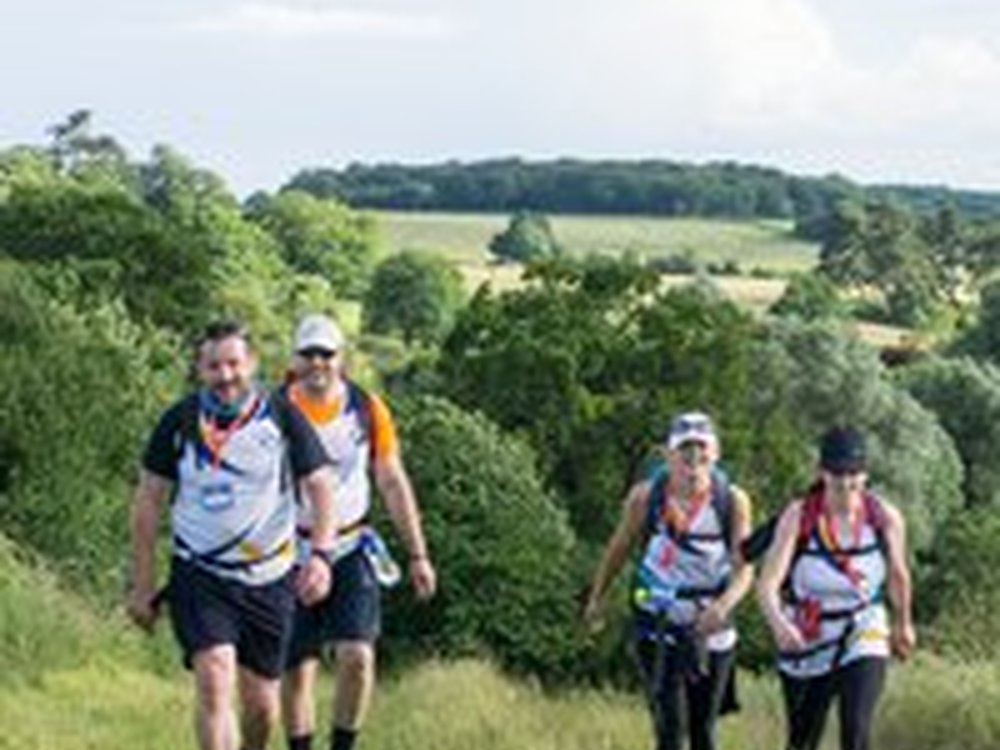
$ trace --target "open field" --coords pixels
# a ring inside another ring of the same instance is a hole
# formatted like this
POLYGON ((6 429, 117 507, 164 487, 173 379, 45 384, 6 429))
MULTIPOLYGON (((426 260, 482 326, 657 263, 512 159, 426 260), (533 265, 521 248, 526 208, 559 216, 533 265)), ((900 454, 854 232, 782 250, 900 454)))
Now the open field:
MULTIPOLYGON (((814 264, 818 248, 815 244, 802 241, 792 236, 790 223, 775 221, 731 221, 684 218, 597 216, 549 216, 557 240, 573 254, 636 252, 646 257, 659 257, 688 254, 705 262, 735 261, 746 271, 758 267, 781 273, 807 269, 814 264)), ((458 262, 485 261, 489 240, 506 226, 509 217, 502 214, 468 214, 417 212, 372 212, 381 224, 387 251, 391 253, 406 249, 431 251, 458 262)))

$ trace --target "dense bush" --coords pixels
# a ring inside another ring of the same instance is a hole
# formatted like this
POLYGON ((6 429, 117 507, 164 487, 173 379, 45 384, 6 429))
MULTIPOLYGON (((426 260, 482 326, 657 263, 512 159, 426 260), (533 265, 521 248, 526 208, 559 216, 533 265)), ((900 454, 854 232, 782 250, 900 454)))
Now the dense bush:
POLYGON ((992 364, 981 364, 969 358, 952 360, 935 358, 924 361, 903 369, 900 376, 901 382, 920 403, 933 412, 955 443, 964 467, 963 491, 966 504, 1000 506, 1000 467, 997 462, 997 446, 1000 442, 1000 372, 992 364))
POLYGON ((400 335, 408 343, 419 341, 429 344, 439 341, 447 332, 462 301, 463 293, 461 275, 446 262, 436 257, 410 252, 405 252, 385 259, 377 266, 364 299, 363 327, 372 333, 400 335))
POLYGON ((506 665, 555 679, 573 672, 580 645, 577 634, 575 594, 580 582, 572 559, 574 538, 566 519, 541 484, 534 470, 534 458, 527 446, 503 433, 481 416, 467 413, 441 399, 421 398, 400 403, 398 411, 406 463, 421 503, 428 542, 441 576, 439 593, 431 606, 414 603, 407 595, 390 596, 389 650, 415 649, 455 655, 490 650, 506 665))
POLYGON ((845 306, 840 299, 836 286, 825 276, 814 273, 799 273, 791 276, 782 295, 770 308, 770 312, 776 315, 785 317, 796 316, 804 320, 812 320, 841 317, 845 314, 845 306))
POLYGON ((81 311, 48 296, 27 271, 9 262, 0 266, 0 423, 4 484, 0 498, 0 525, 8 534, 57 561, 60 570, 103 591, 120 584, 129 497, 144 436, 157 411, 174 393, 182 364, 175 360, 167 338, 131 323, 120 306, 109 302, 81 311))
POLYGON ((943 526, 934 542, 920 588, 921 597, 918 601, 924 621, 929 621, 932 627, 927 634, 930 644, 947 652, 977 658, 994 658, 1000 656, 996 625, 1000 612, 1000 582, 996 574, 1000 561, 1000 519, 993 508, 979 508, 956 514, 943 526))

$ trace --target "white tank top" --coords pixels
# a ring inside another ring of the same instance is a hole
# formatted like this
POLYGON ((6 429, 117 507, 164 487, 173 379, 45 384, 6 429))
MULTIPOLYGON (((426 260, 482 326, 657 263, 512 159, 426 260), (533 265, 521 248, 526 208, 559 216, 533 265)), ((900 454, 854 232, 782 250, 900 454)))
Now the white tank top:
POLYGON ((839 551, 854 576, 837 563, 827 544, 821 543, 818 529, 812 532, 803 550, 796 555, 789 576, 791 597, 783 605, 784 613, 793 623, 801 615, 806 601, 816 602, 821 613, 818 631, 799 655, 784 653, 779 656, 778 666, 781 671, 792 676, 807 677, 819 675, 863 657, 888 657, 890 653, 888 615, 884 602, 887 568, 879 536, 870 519, 865 519, 855 540, 851 529, 841 529, 838 542, 839 551))

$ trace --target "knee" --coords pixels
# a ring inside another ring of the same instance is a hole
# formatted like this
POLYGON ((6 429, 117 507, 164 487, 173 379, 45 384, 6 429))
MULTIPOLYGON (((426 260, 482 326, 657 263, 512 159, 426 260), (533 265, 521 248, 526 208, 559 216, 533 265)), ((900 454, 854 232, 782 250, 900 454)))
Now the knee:
POLYGON ((371 644, 364 642, 346 642, 338 645, 336 652, 337 670, 347 677, 354 679, 363 679, 374 671, 374 649, 371 644))
POLYGON ((280 717, 280 702, 278 681, 272 680, 255 679, 244 686, 241 697, 243 711, 254 718, 267 724, 273 724, 280 717))
POLYGON ((193 660, 199 703, 203 710, 210 712, 216 712, 229 709, 236 675, 235 653, 230 646, 218 646, 196 653, 193 660))

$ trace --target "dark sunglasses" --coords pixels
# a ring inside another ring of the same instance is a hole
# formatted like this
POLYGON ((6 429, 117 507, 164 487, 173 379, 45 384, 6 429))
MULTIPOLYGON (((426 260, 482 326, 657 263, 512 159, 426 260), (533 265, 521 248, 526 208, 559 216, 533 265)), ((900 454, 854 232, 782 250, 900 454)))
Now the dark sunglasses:
POLYGON ((301 357, 308 360, 315 358, 319 358, 325 360, 333 359, 337 354, 337 350, 332 350, 319 347, 310 347, 298 351, 297 354, 301 357))

